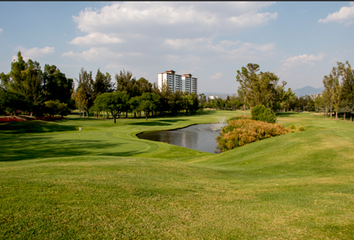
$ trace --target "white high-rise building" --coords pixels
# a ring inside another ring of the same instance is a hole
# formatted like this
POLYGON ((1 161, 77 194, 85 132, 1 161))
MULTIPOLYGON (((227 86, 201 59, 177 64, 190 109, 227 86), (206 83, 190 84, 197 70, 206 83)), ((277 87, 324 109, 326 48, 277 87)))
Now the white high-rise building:
POLYGON ((175 71, 171 70, 167 70, 169 71, 158 73, 158 86, 161 90, 163 81, 168 83, 169 89, 173 92, 179 91, 183 92, 188 91, 189 93, 193 93, 191 92, 197 93, 197 86, 198 88, 197 82, 197 78, 194 77, 193 78, 191 74, 187 74, 181 75, 175 74, 175 71))

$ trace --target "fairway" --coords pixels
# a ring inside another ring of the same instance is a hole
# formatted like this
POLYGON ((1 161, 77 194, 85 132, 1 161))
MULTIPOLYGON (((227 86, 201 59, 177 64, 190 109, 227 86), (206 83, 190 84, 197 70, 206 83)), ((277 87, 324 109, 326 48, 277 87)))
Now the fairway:
POLYGON ((117 125, 110 119, 81 119, 70 115, 67 120, 53 122, 33 121, 0 125, 0 239, 354 239, 354 122, 339 120, 331 120, 322 116, 290 112, 277 114, 277 120, 286 127, 293 125, 297 128, 303 126, 305 131, 292 133, 259 141, 219 154, 206 153, 163 143, 139 139, 135 135, 141 132, 179 128, 194 124, 215 123, 220 116, 228 119, 237 115, 243 115, 243 111, 205 111, 196 115, 145 119, 117 119, 117 125))

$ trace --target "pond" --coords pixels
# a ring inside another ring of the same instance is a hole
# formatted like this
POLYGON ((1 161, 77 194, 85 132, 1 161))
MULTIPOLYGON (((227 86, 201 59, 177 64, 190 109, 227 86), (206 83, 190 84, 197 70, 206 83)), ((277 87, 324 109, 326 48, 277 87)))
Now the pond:
POLYGON ((215 153, 217 143, 216 138, 220 132, 220 128, 225 126, 228 124, 224 123, 222 124, 204 124, 194 125, 184 128, 172 130, 158 131, 149 132, 138 134, 137 135, 139 138, 144 139, 163 142, 187 148, 206 152, 215 153))

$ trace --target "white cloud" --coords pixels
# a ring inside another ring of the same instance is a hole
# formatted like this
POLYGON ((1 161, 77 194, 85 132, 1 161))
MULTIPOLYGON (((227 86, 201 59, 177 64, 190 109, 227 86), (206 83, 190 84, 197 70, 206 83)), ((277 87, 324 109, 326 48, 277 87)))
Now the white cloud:
POLYGON ((293 57, 291 57, 285 60, 282 61, 284 62, 283 65, 285 67, 293 67, 298 65, 307 64, 313 66, 315 61, 320 61, 324 58, 325 54, 326 53, 321 52, 318 56, 313 55, 309 55, 305 54, 293 57))
POLYGON ((258 57, 274 54, 275 44, 271 43, 260 45, 247 42, 225 40, 218 43, 213 44, 213 38, 199 38, 195 39, 166 39, 161 45, 167 47, 171 50, 175 50, 176 54, 181 55, 187 54, 193 52, 194 55, 199 56, 209 56, 209 58, 217 57, 220 58, 246 58, 254 55, 260 56, 258 57))
POLYGON ((340 10, 333 13, 329 13, 326 19, 319 19, 318 23, 325 23, 330 22, 343 23, 347 26, 351 25, 353 22, 354 21, 350 20, 354 18, 354 4, 352 3, 351 2, 351 7, 343 6, 340 10))
POLYGON ((277 13, 259 12, 264 8, 274 4, 269 2, 265 3, 258 2, 206 2, 202 3, 194 2, 123 2, 105 6, 98 10, 94 10, 87 8, 80 12, 78 16, 73 16, 73 20, 78 23, 78 27, 82 32, 93 33, 99 32, 109 34, 115 33, 120 35, 120 37, 137 33, 144 35, 165 36, 163 37, 183 35, 189 37, 193 36, 198 37, 205 36, 205 33, 210 34, 220 32, 232 34, 239 30, 251 27, 259 26, 277 18, 277 13))
POLYGON ((2 31, 4 30, 0 28, 0 33, 4 32, 2 31))
POLYGON ((84 45, 88 45, 107 44, 112 44, 119 43, 123 42, 122 39, 113 36, 109 36, 109 35, 97 32, 96 32, 83 36, 77 37, 70 42, 70 44, 84 45))
MULTIPOLYGON (((17 51, 21 51, 21 54, 24 60, 26 60, 30 59, 34 60, 37 58, 39 58, 49 56, 49 55, 54 53, 55 52, 54 47, 50 47, 38 48, 36 47, 28 49, 24 47, 20 46, 18 46, 18 47, 14 49, 17 51)), ((17 54, 12 57, 13 61, 14 59, 17 60, 17 54)))
POLYGON ((109 59, 120 57, 122 56, 122 54, 116 53, 113 52, 108 50, 107 48, 97 47, 93 47, 88 50, 86 50, 81 53, 75 53, 72 51, 67 52, 62 54, 61 56, 63 57, 67 57, 79 60, 83 59, 87 61, 100 61, 104 60, 109 59))
POLYGON ((216 80, 221 78, 223 74, 220 72, 217 73, 212 76, 211 75, 211 79, 212 79, 216 80))
POLYGON ((83 55, 79 53, 75 53, 72 51, 68 51, 70 52, 66 52, 61 55, 62 57, 66 57, 78 60, 79 61, 81 60, 82 56, 83 55))

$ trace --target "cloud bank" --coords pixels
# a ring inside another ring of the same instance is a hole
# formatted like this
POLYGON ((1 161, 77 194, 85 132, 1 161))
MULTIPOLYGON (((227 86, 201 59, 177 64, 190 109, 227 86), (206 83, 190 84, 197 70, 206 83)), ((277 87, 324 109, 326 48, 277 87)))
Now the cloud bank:
POLYGON ((351 25, 353 23, 354 13, 354 5, 353 3, 349 4, 352 5, 349 7, 345 6, 340 9, 340 10, 333 13, 329 13, 326 19, 319 19, 318 23, 323 23, 334 22, 342 24, 343 23, 347 26, 351 25))

